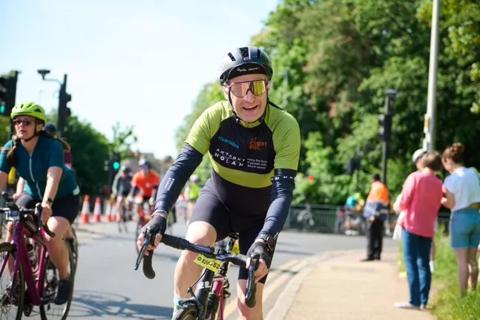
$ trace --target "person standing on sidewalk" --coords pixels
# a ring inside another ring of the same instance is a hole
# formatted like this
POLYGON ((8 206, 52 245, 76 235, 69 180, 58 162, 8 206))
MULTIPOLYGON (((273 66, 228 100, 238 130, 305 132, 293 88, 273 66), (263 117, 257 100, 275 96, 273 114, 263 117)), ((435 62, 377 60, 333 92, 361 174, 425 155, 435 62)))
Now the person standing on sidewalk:
POLYGON ((361 261, 381 260, 381 255, 383 242, 384 228, 384 222, 386 219, 388 213, 389 201, 389 194, 387 186, 381 181, 379 173, 372 176, 372 182, 371 189, 369 193, 363 213, 363 214, 366 219, 368 224, 367 235, 368 242, 367 247, 367 257, 361 261))
POLYGON ((451 238, 451 245, 455 251, 458 267, 458 272, 460 287, 460 294, 464 297, 468 288, 468 280, 470 279, 472 289, 476 289, 478 278, 478 273, 477 250, 480 240, 480 177, 475 168, 465 168, 463 162, 464 145, 460 143, 455 143, 445 149, 442 155, 443 166, 451 174, 444 180, 444 186, 445 196, 442 200, 442 204, 451 210, 450 232, 451 238))
POLYGON ((401 220, 404 258, 407 274, 410 298, 409 302, 395 303, 395 307, 413 309, 424 309, 428 302, 429 294, 431 283, 431 272, 429 264, 432 242, 435 232, 435 224, 441 204, 442 194, 442 182, 435 174, 442 168, 440 155, 435 151, 429 151, 422 158, 422 167, 409 175, 404 183, 401 195, 399 206, 400 210, 405 213, 405 217, 401 220))

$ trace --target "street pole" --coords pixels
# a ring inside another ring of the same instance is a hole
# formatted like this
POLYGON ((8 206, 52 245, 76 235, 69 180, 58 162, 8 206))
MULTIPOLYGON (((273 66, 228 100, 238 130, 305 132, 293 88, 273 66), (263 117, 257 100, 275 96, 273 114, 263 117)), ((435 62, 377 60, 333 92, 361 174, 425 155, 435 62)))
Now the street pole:
POLYGON ((393 108, 397 92, 393 89, 388 89, 386 92, 385 102, 385 106, 384 125, 385 126, 383 143, 382 148, 382 179, 384 184, 387 185, 387 171, 389 152, 389 147, 391 136, 392 123, 393 113, 393 108))
POLYGON ((423 143, 423 149, 430 151, 435 149, 435 142, 437 115, 436 99, 437 85, 438 52, 439 44, 439 20, 441 0, 433 0, 432 11, 432 18, 429 65, 428 88, 427 111, 424 122, 424 131, 425 137, 423 143))
POLYGON ((68 103, 67 98, 66 86, 67 84, 67 74, 64 74, 64 78, 63 81, 60 86, 59 99, 58 111, 57 122, 57 129, 59 133, 60 136, 63 136, 65 124, 66 117, 65 112, 66 114, 66 104, 68 103))

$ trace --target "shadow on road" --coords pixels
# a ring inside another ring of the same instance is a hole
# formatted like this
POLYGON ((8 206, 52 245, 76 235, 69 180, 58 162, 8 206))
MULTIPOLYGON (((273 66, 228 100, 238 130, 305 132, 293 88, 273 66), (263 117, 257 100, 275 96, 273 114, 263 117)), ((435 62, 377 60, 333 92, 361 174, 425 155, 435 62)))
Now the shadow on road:
POLYGON ((171 308, 167 308, 153 305, 137 304, 132 303, 130 298, 120 295, 112 293, 96 291, 79 290, 75 292, 73 301, 68 318, 73 319, 83 318, 86 319, 96 318, 113 319, 157 319, 162 318, 169 319, 172 312, 171 308))

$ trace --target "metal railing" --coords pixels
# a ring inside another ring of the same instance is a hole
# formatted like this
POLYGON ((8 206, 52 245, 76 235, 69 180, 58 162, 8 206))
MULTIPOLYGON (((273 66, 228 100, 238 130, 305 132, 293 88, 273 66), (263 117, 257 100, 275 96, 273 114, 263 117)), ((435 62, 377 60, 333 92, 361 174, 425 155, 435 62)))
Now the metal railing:
MULTIPOLYGON (((336 205, 314 204, 307 204, 305 205, 299 205, 291 206, 290 211, 285 224, 284 229, 312 232, 327 233, 339 233, 345 231, 339 226, 342 222, 342 218, 337 214, 342 206, 336 205)), ((441 211, 439 214, 438 222, 440 230, 444 230, 445 233, 448 233, 448 225, 450 217, 450 212, 446 211, 441 211)), ((398 216, 392 213, 388 217, 387 223, 391 228, 392 232, 398 216)), ((388 229, 386 234, 389 235, 388 229)), ((361 229, 359 233, 363 233, 361 229)))

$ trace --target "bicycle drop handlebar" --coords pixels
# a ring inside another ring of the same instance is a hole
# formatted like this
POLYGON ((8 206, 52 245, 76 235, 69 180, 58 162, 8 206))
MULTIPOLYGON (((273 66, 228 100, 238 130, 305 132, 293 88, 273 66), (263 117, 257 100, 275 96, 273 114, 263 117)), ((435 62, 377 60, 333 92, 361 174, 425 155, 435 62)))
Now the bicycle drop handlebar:
POLYGON ((44 225, 41 218, 42 208, 40 203, 36 203, 35 208, 20 208, 9 198, 4 191, 1 196, 6 200, 6 208, 0 208, 0 214, 4 214, 7 216, 7 220, 20 221, 30 232, 38 234, 42 229, 51 237, 55 237, 55 233, 50 230, 47 225, 44 225), (34 218, 35 220, 33 221, 28 218, 29 216, 34 218))
MULTIPOLYGON (((185 239, 170 235, 164 234, 161 241, 166 245, 181 250, 187 250, 201 254, 208 258, 212 258, 224 262, 230 262, 238 266, 245 268, 247 264, 247 256, 240 254, 236 255, 217 252, 214 247, 200 245, 192 243, 185 239)), ((147 228, 144 232, 144 242, 138 254, 135 266, 135 270, 137 270, 143 258, 143 273, 147 278, 152 279, 155 277, 155 271, 153 270, 152 263, 153 251, 149 251, 149 255, 144 255, 149 245, 154 243, 154 237, 147 228)), ((252 259, 252 260, 248 268, 248 274, 246 292, 246 303, 250 308, 254 307, 256 303, 255 298, 256 289, 255 276, 255 272, 258 266, 258 259, 252 259)))

